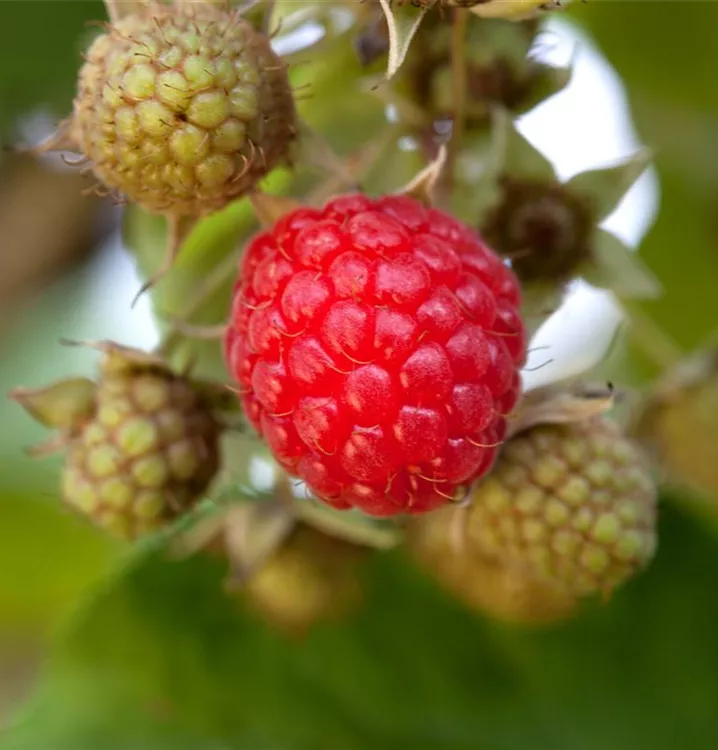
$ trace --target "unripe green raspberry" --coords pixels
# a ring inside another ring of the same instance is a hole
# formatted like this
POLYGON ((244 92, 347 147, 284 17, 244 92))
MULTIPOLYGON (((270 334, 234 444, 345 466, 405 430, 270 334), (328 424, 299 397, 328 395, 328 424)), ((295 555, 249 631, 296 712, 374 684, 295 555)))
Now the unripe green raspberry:
POLYGON ((367 553, 367 549, 324 533, 305 524, 300 524, 283 543, 249 578, 242 590, 247 604, 271 626, 292 635, 302 635, 318 623, 340 619, 348 615, 358 607, 362 599, 362 590, 357 567, 367 553))
POLYGON ((93 41, 80 74, 69 135, 89 161, 100 182, 154 213, 197 216, 216 211, 245 192, 287 156, 288 145, 295 134, 295 109, 285 66, 271 48, 269 40, 233 12, 205 2, 178 2, 172 5, 151 2, 135 14, 124 17, 93 41))
POLYGON ((412 521, 407 531, 407 542, 413 559, 445 589, 471 609, 497 620, 516 625, 532 626, 547 625, 563 621, 575 613, 577 606, 576 599, 559 586, 536 578, 527 570, 487 556, 472 539, 461 533, 466 509, 458 507, 445 507, 412 521))
POLYGON ((189 509, 205 492, 219 467, 219 440, 222 429, 217 409, 220 387, 175 374, 166 366, 141 353, 105 344, 107 355, 97 384, 79 378, 36 391, 17 390, 13 396, 41 421, 61 430, 59 445, 68 448, 62 476, 62 496, 69 506, 115 536, 130 539, 159 529, 189 509))
POLYGON ((698 351, 666 372, 645 400, 635 427, 635 435, 655 457, 667 481, 686 488, 711 501, 705 508, 716 509, 718 496, 718 393, 718 350, 713 348, 698 351))
POLYGON ((613 422, 601 415, 566 425, 541 425, 521 433, 507 442, 492 473, 475 488, 466 517, 466 534, 490 556, 521 566, 543 580, 553 582, 576 596, 610 591, 652 560, 656 547, 656 489, 646 464, 637 447, 623 435, 613 422))

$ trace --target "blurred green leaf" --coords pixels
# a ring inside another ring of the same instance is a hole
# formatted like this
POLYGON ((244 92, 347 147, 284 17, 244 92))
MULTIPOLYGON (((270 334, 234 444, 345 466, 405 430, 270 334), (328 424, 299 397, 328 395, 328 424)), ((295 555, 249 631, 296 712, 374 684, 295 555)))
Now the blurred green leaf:
POLYGON ((637 254, 613 234, 604 230, 598 229, 594 231, 592 246, 594 261, 582 274, 585 280, 596 286, 612 290, 618 297, 639 298, 654 298, 660 295, 661 289, 655 278, 641 262, 637 254))
POLYGON ((0 570, 5 571, 0 589, 0 628, 5 634, 45 639, 49 636, 57 621, 73 610, 87 588, 95 584, 107 574, 123 550, 123 546, 106 538, 84 520, 74 516, 62 505, 58 494, 42 496, 15 493, 0 495, 0 514, 3 530, 3 543, 0 547, 0 570))
POLYGON ((300 642, 283 638, 237 608, 221 591, 222 566, 202 558, 168 564, 156 551, 139 560, 80 613, 58 647, 42 688, 20 722, 5 738, 5 747, 26 750, 110 750, 203 749, 364 750, 368 748, 546 750, 713 749, 718 742, 718 716, 714 709, 718 686, 718 599, 718 546, 702 528, 668 506, 662 513, 660 554, 649 572, 617 593, 607 607, 592 607, 575 622, 550 630, 533 632, 501 627, 475 617, 447 597, 395 552, 379 554, 368 572, 369 595, 366 609, 348 624, 321 627, 300 642))
POLYGON ((98 31, 87 27, 87 21, 104 21, 108 18, 100 0, 88 0, 81 2, 62 2, 58 0, 22 0, 0 3, 0 28, 4 29, 0 50, 0 133, 7 134, 10 126, 15 118, 27 114, 37 107, 50 108, 55 116, 64 117, 70 112, 77 74, 82 61, 81 54, 90 39, 98 31))
POLYGON ((659 299, 643 301, 640 308, 686 350, 694 349, 716 330, 718 299, 714 293, 718 285, 718 222, 715 215, 718 204, 718 162, 715 156, 715 135, 718 130, 718 89, 714 81, 718 63, 718 5, 714 3, 672 2, 593 3, 575 9, 574 18, 585 25, 621 76, 628 92, 633 119, 643 141, 654 151, 660 186, 660 214, 640 247, 641 258, 657 276, 665 291, 659 299))
POLYGON ((501 174, 518 179, 533 180, 549 182, 557 180, 554 168, 548 159, 537 149, 518 131, 512 118, 506 110, 497 108, 494 112, 493 130, 494 146, 496 150, 496 164, 501 174))
POLYGON ((591 213, 598 220, 603 220, 611 214, 631 187, 645 170, 652 158, 652 153, 647 149, 642 149, 627 159, 610 167, 586 171, 576 175, 566 183, 567 189, 586 200, 590 207, 591 213))

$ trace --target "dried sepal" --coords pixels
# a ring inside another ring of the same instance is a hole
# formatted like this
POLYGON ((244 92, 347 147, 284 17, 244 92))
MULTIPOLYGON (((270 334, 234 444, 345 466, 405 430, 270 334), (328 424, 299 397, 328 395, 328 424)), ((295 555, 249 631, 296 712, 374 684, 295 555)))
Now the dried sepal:
POLYGON ((100 369, 103 375, 122 373, 140 369, 167 369, 167 364, 159 355, 132 347, 125 346, 109 340, 78 340, 64 339, 60 342, 66 346, 90 348, 102 353, 103 357, 100 364, 100 369))
POLYGON ((257 218, 263 227, 268 228, 274 225, 276 221, 284 215, 301 207, 302 204, 294 199, 284 196, 270 195, 259 190, 251 192, 250 199, 257 218))
POLYGON ((42 458, 59 453, 65 450, 72 438, 70 431, 64 430, 33 446, 26 447, 24 451, 26 455, 32 458, 42 458))
POLYGON ((14 147, 13 150, 22 153, 29 153, 38 156, 51 153, 68 152, 79 154, 81 150, 76 138, 73 136, 71 119, 65 119, 58 124, 54 133, 35 146, 25 147, 14 147))
POLYGON ((408 183, 398 190, 397 194, 411 197, 427 206, 433 205, 434 199, 434 191, 443 170, 446 164, 447 156, 447 150, 446 146, 442 144, 439 149, 437 156, 408 183))
POLYGON ((25 388, 15 388, 9 394, 9 398, 17 402, 35 419, 46 427, 69 430, 91 414, 94 407, 96 384, 88 378, 80 378, 65 379, 45 387, 33 389, 25 388))
POLYGON ((158 267, 148 280, 144 282, 132 301, 131 306, 134 307, 142 295, 156 286, 169 272, 175 264, 185 242, 195 227, 199 222, 199 218, 185 215, 166 214, 167 232, 164 255, 158 267))
POLYGON ((483 18, 502 19, 517 22, 533 19, 545 12, 560 9, 566 6, 571 0, 488 0, 469 7, 471 12, 483 18))
POLYGON ((533 427, 545 424, 567 424, 591 418, 608 411, 615 405, 616 393, 612 385, 598 386, 585 383, 576 383, 569 387, 564 384, 555 384, 525 392, 520 402, 508 420, 508 433, 511 438, 533 427))
POLYGON ((412 6, 394 5, 388 0, 378 0, 386 17, 389 47, 388 54, 388 61, 385 80, 389 81, 394 77, 404 62, 411 43, 424 18, 430 7, 428 4, 418 9, 412 6))

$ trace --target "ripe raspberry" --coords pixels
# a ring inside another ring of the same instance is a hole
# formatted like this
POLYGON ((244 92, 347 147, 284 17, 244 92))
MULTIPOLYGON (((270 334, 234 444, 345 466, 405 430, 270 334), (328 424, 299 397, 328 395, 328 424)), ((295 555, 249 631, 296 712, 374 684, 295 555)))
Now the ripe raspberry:
POLYGON ((135 14, 124 17, 92 43, 79 77, 78 91, 68 133, 81 152, 90 159, 96 176, 109 188, 116 189, 151 212, 195 217, 215 211, 245 192, 287 155, 288 144, 294 135, 295 109, 285 67, 270 47, 270 41, 234 13, 210 3, 179 2, 172 5, 150 2, 135 14))
POLYGON ((564 620, 577 610, 576 600, 563 589, 549 582, 537 579, 527 571, 487 556, 470 538, 456 539, 456 531, 462 527, 460 515, 466 511, 461 508, 443 508, 419 518, 408 526, 407 541, 412 558, 444 588, 468 607, 493 618, 507 623, 534 626, 548 624, 564 620))
POLYGON ((285 541, 249 578, 241 590, 247 604, 273 627, 294 635, 301 635, 318 623, 346 617, 361 604, 362 590, 357 569, 367 550, 345 541, 327 535, 305 524, 300 524, 285 541))
POLYGON ((166 366, 135 358, 143 354, 112 347, 109 352, 98 383, 83 380, 71 381, 39 391, 15 391, 15 398, 48 425, 62 427, 68 453, 62 477, 62 493, 68 505, 114 535, 123 538, 134 538, 141 534, 156 530, 191 507, 207 488, 219 466, 218 443, 222 427, 217 419, 213 393, 208 386, 174 374, 166 366), (68 392, 68 383, 87 384, 80 399, 76 398, 77 387, 68 392), (47 419, 47 405, 53 402, 59 418, 47 419), (32 408, 44 400, 45 409, 32 408))
POLYGON ((340 510, 356 507, 375 517, 427 511, 456 499, 468 484, 489 470, 505 433, 505 417, 518 398, 526 345, 523 325, 518 313, 520 291, 512 272, 470 230, 446 214, 406 196, 368 197, 352 194, 331 200, 323 209, 297 209, 250 242, 236 289, 225 349, 229 370, 240 384, 246 414, 286 470, 302 478, 316 495, 340 510))
POLYGON ((466 534, 490 556, 523 566, 541 579, 555 583, 575 596, 613 589, 650 561, 656 549, 656 489, 643 458, 633 443, 623 436, 615 424, 602 416, 563 425, 544 425, 530 429, 507 442, 493 471, 473 492, 471 508, 467 511, 466 534))

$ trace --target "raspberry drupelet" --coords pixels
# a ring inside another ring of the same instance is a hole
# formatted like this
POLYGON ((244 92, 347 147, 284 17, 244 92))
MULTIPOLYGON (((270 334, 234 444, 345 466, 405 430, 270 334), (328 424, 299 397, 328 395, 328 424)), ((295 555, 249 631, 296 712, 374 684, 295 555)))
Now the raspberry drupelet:
POLYGON ((374 199, 361 195, 345 195, 329 201, 322 209, 302 208, 290 212, 248 244, 236 286, 225 348, 229 370, 238 383, 246 415, 286 470, 305 481, 312 493, 336 509, 358 508, 374 517, 425 512, 464 497, 468 486, 491 469, 506 432, 506 419, 520 395, 520 370, 526 357, 526 335, 519 311, 520 291, 514 274, 476 233, 442 211, 425 207, 412 197, 395 195, 374 199))

